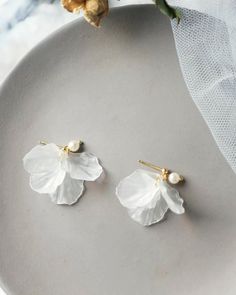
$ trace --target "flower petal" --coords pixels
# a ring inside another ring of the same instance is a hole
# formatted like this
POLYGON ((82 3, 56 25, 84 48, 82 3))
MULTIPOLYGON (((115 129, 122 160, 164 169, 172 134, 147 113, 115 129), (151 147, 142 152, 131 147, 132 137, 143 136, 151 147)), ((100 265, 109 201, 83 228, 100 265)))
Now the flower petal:
POLYGON ((32 174, 30 177, 30 185, 33 190, 39 193, 46 193, 50 194, 54 192, 57 188, 63 181, 65 177, 66 172, 59 167, 59 168, 53 171, 48 171, 50 172, 44 173, 32 174))
POLYGON ((84 189, 83 180, 79 180, 71 178, 69 174, 67 173, 63 182, 57 189, 56 192, 50 195, 53 202, 57 204, 64 204, 71 205, 78 201, 78 199, 82 196, 84 189))
POLYGON ((38 173, 46 173, 50 171, 56 171, 61 164, 59 163, 60 151, 59 149, 55 144, 51 143, 51 144, 42 145, 38 145, 33 148, 29 153, 27 153, 23 159, 23 164, 26 171, 31 174, 38 173))
POLYGON ((85 0, 61 0, 61 2, 62 6, 70 12, 74 13, 78 12, 81 8, 83 8, 85 4, 85 0))
POLYGON ((148 226, 152 224, 156 223, 162 220, 164 216, 168 209, 168 206, 164 199, 160 197, 160 191, 158 191, 156 196, 155 196, 153 201, 155 204, 155 206, 150 206, 139 207, 135 209, 131 209, 128 211, 131 218, 133 219, 137 222, 144 226, 148 226))
POLYGON ((103 170, 96 157, 90 153, 82 152, 84 153, 74 154, 70 153, 68 158, 64 161, 63 166, 64 164, 64 169, 69 173, 72 178, 81 180, 92 181, 96 180, 101 174, 103 170))
POLYGON ((98 28, 101 21, 102 18, 108 14, 109 7, 108 6, 108 0, 88 0, 85 2, 85 6, 83 10, 84 16, 84 17, 88 22, 98 28))
POLYGON ((178 191, 172 187, 168 185, 169 184, 165 181, 161 181, 160 184, 161 193, 171 211, 172 211, 177 214, 182 214, 186 211, 185 210, 183 206, 183 200, 180 196, 178 191))
POLYGON ((138 169, 130 175, 122 180, 119 184, 116 189, 116 194, 119 200, 124 207, 131 209, 136 209, 139 207, 144 207, 152 204, 151 200, 152 201, 156 194, 159 189, 158 185, 156 180, 157 174, 144 170, 138 169))

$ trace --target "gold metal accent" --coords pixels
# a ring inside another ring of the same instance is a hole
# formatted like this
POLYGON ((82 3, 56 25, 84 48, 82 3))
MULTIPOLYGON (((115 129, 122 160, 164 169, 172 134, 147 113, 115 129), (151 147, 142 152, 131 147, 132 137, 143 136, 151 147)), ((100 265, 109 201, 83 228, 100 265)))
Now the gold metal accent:
POLYGON ((161 167, 148 162, 142 161, 144 160, 139 160, 139 164, 140 163, 148 167, 157 171, 161 172, 161 178, 166 181, 168 180, 169 170, 165 168, 163 168, 161 167))
POLYGON ((46 145, 49 144, 45 141, 40 141, 39 144, 44 145, 46 145))
MULTIPOLYGON (((161 178, 166 181, 168 180, 168 177, 170 173, 170 170, 166 168, 163 168, 161 167, 148 162, 142 161, 144 160, 139 160, 138 162, 148 167, 157 171, 161 172, 161 178)), ((180 181, 184 181, 184 178, 181 174, 180 177, 180 181)))
POLYGON ((148 162, 142 161, 144 160, 139 160, 139 164, 140 163, 148 167, 161 172, 164 173, 168 172, 168 169, 164 168, 161 167, 148 162))
MULTIPOLYGON (((49 143, 45 141, 43 141, 38 142, 42 145, 46 145, 49 143)), ((57 145, 56 143, 56 146, 62 149, 66 148, 65 147, 61 145, 57 145)))
MULTIPOLYGON (((76 153, 79 151, 74 152, 69 149, 67 145, 66 146, 58 145, 56 143, 57 148, 58 147, 67 153, 71 152, 72 153, 76 153)), ((49 143, 45 141, 40 141, 39 144, 43 145, 47 145, 49 143)), ((77 150, 79 150, 81 145, 85 143, 84 142, 80 140, 78 140, 79 144, 79 149, 77 150)))

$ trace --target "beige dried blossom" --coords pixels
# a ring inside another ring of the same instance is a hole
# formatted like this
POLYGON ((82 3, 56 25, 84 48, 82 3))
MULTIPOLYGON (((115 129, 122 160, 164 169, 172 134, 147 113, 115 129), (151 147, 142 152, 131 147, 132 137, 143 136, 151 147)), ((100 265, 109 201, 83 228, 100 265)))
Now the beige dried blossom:
POLYGON ((100 23, 102 18, 108 14, 109 9, 108 4, 108 0, 61 0, 61 2, 64 8, 73 13, 78 13, 81 9, 83 12, 84 18, 91 24, 97 27, 98 27, 100 23))

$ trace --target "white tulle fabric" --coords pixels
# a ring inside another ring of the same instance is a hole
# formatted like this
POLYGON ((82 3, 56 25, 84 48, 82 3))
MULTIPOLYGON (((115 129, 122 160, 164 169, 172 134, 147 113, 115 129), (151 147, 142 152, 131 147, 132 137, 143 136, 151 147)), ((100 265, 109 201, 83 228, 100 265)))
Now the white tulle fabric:
POLYGON ((100 176, 103 170, 99 163, 97 158, 93 155, 85 152, 81 153, 68 153, 51 142, 50 144, 44 145, 37 145, 28 153, 27 153, 23 159, 24 168, 30 175, 30 185, 33 190, 41 194, 49 194, 53 202, 57 204, 64 204, 71 205, 78 201, 84 190, 84 181, 94 181, 100 176))
MULTIPOLYGON (((177 51, 184 78, 190 93, 195 103, 206 122, 218 146, 235 173, 236 173, 236 16, 236 0, 167 0, 168 4, 178 8, 181 14, 181 20, 178 26, 173 19, 172 25, 177 51)), ((121 1, 111 0, 111 5, 138 4, 154 4, 155 0, 129 0, 121 1)))
POLYGON ((146 170, 138 169, 130 175, 122 180, 119 184, 116 189, 116 193, 119 200, 122 205, 127 208, 130 216, 133 219, 137 222, 145 226, 149 226, 162 220, 164 216, 168 209, 177 214, 182 214, 186 211, 183 206, 183 201, 180 196, 178 191, 170 186, 166 181, 161 180, 159 174, 150 172, 146 170))
POLYGON ((178 26, 174 20, 172 24, 177 50, 184 78, 193 99, 208 125, 217 144, 236 174, 236 16, 236 0, 168 0, 168 3, 179 8, 182 16, 180 24, 178 26))

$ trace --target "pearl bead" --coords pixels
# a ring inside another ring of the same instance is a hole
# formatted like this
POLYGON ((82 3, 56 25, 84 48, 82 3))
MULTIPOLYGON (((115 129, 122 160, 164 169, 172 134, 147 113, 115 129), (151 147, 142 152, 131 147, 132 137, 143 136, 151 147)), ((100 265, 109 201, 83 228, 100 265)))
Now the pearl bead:
POLYGON ((76 140, 73 140, 69 142, 67 146, 68 146, 69 150, 72 152, 77 152, 79 150, 80 146, 80 141, 76 140))
POLYGON ((181 179, 180 175, 178 173, 174 172, 170 173, 168 177, 168 181, 172 184, 177 184, 181 179))

